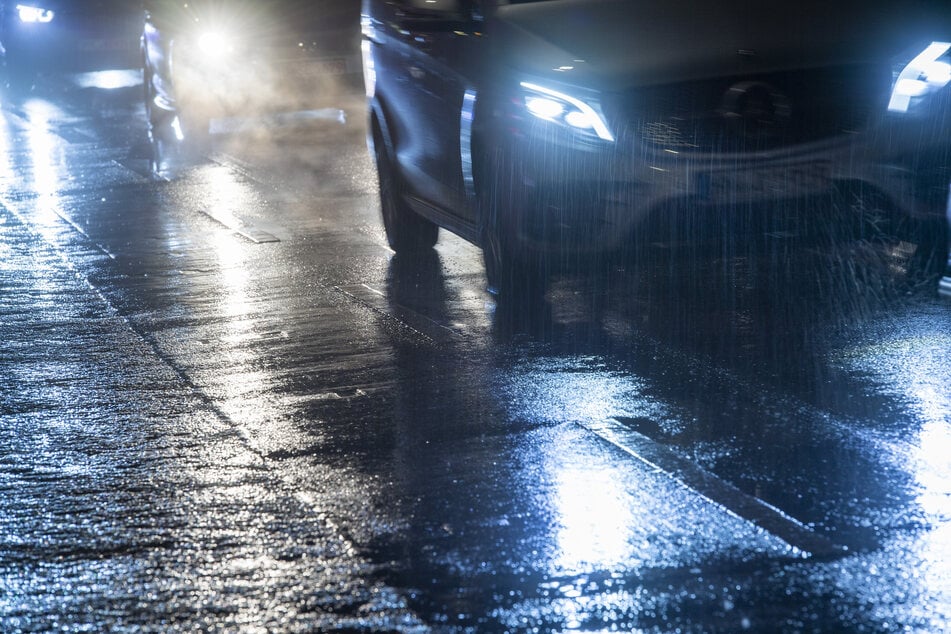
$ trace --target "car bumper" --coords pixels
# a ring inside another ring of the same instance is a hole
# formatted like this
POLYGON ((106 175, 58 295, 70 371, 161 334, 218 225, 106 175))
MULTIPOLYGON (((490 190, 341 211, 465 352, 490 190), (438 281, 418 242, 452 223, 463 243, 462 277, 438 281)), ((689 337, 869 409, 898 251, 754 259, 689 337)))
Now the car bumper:
MULTIPOLYGON (((924 221, 945 220, 948 208, 948 187, 951 182, 951 120, 886 124, 869 132, 762 152, 737 154, 692 154, 688 152, 644 148, 622 134, 615 143, 578 142, 565 134, 547 129, 544 123, 535 124, 502 143, 518 173, 518 203, 510 206, 521 243, 534 249, 596 253, 630 247, 632 240, 660 221, 667 229, 705 218, 721 222, 726 212, 758 210, 767 217, 766 228, 778 229, 782 224, 775 216, 795 207, 796 213, 821 214, 822 205, 803 206, 779 203, 808 200, 853 200, 859 196, 871 196, 886 203, 895 216, 924 221)), ((809 218, 787 219, 801 227, 809 218)))

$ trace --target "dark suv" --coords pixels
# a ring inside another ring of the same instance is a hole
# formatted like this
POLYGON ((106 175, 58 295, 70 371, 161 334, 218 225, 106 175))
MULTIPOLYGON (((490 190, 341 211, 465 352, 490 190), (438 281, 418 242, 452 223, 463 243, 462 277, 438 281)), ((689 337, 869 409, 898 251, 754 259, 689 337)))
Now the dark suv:
POLYGON ((777 3, 607 0, 364 0, 362 14, 364 69, 369 108, 368 141, 378 167, 383 221, 390 246, 399 253, 431 248, 441 226, 482 247, 490 287, 505 294, 543 281, 548 270, 600 253, 628 248, 649 231, 680 242, 704 239, 712 223, 722 237, 743 227, 771 232, 813 230, 833 221, 904 256, 909 271, 935 282, 947 264, 948 189, 951 178, 951 6, 944 0, 914 3, 844 0, 777 3))

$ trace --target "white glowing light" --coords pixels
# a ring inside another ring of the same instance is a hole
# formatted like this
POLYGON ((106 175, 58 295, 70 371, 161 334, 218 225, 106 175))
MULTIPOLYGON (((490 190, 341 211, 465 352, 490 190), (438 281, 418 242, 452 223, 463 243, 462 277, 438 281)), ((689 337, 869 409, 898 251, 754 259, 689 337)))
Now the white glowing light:
POLYGON ((53 11, 44 8, 26 5, 17 5, 16 8, 18 12, 19 19, 25 23, 48 23, 52 21, 55 15, 53 11))
POLYGON ((903 68, 896 79, 888 106, 889 112, 906 113, 912 105, 912 100, 921 98, 945 87, 951 82, 951 64, 941 59, 951 48, 951 43, 943 42, 933 42, 903 68))
POLYGON ((573 127, 581 129, 591 129, 595 127, 595 124, 591 117, 585 113, 578 111, 573 111, 566 114, 564 118, 566 123, 567 123, 573 127))
POLYGON ((528 82, 521 82, 521 87, 533 94, 526 97, 526 106, 533 115, 548 120, 556 120, 564 122, 568 126, 583 130, 592 129, 598 137, 607 141, 615 140, 605 122, 592 106, 579 99, 563 93, 528 82), (552 114, 555 109, 551 104, 557 104, 563 110, 556 114, 552 114), (541 114, 534 110, 541 110, 541 114))
POLYGON ((370 41, 365 39, 361 43, 361 52, 363 64, 363 69, 365 92, 367 98, 372 98, 375 93, 376 75, 370 41))
POLYGON ((234 50, 230 38, 223 33, 216 31, 208 31, 200 35, 197 41, 199 49, 208 59, 215 60, 220 60, 234 50))
POLYGON ((179 118, 176 116, 171 123, 171 127, 175 136, 178 141, 184 141, 185 137, 179 118))
POLYGON ((526 99, 526 107, 534 115, 544 119, 553 119, 561 115, 564 111, 564 106, 556 100, 542 97, 530 97, 526 99))
POLYGON ((74 80, 77 85, 84 88, 95 88, 109 90, 133 87, 142 83, 141 71, 136 70, 106 70, 102 71, 93 71, 76 75, 74 80))

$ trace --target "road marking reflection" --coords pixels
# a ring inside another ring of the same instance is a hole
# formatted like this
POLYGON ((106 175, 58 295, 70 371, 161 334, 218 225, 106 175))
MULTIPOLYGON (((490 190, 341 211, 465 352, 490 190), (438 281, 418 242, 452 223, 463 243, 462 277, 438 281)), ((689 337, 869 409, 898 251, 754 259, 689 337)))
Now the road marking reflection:
POLYGON ((844 555, 848 549, 834 543, 813 531, 794 518, 763 501, 745 493, 644 435, 630 429, 619 418, 579 423, 593 433, 649 466, 667 474, 676 481, 728 512, 749 522, 782 540, 801 553, 802 558, 832 559, 844 555))

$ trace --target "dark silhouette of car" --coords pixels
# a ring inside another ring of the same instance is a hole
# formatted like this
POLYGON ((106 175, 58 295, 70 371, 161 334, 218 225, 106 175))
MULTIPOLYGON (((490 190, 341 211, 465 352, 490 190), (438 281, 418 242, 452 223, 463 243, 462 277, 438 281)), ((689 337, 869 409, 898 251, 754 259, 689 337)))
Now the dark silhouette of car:
POLYGON ((215 117, 239 117, 312 108, 338 89, 338 82, 359 82, 359 3, 355 0, 188 0, 144 0, 145 17, 141 40, 145 106, 153 141, 160 138, 202 143, 209 131, 209 122, 215 117))
POLYGON ((133 0, 86 0, 79 2, 68 0, 0 0, 0 46, 7 83, 17 89, 29 89, 38 75, 43 72, 82 71, 135 68, 138 64, 139 38, 141 19, 141 5, 133 0))
POLYGON ((778 3, 605 0, 363 0, 362 11, 364 70, 368 101, 368 143, 378 168, 383 222, 390 247, 402 254, 431 248, 441 226, 482 247, 489 287, 505 295, 543 288, 549 271, 577 265, 593 255, 631 249, 646 235, 662 236, 672 244, 693 244, 713 234, 729 244, 746 240, 740 229, 763 233, 825 231, 833 224, 902 256, 908 273, 935 282, 947 262, 948 192, 951 174, 951 5, 945 1, 906 3, 843 0, 778 3))

